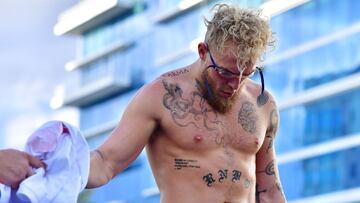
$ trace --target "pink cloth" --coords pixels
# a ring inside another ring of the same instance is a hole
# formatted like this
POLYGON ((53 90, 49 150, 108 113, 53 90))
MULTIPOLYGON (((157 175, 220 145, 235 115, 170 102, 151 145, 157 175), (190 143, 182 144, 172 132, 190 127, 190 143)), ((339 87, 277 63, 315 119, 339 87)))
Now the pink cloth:
POLYGON ((33 133, 28 139, 25 151, 43 160, 47 165, 46 171, 42 168, 36 169, 34 175, 27 178, 21 183, 18 190, 12 190, 7 186, 0 184, 0 203, 5 203, 9 202, 14 203, 75 203, 79 194, 86 186, 89 173, 90 153, 89 148, 85 139, 77 129, 69 124, 59 121, 52 121, 46 123, 33 133))

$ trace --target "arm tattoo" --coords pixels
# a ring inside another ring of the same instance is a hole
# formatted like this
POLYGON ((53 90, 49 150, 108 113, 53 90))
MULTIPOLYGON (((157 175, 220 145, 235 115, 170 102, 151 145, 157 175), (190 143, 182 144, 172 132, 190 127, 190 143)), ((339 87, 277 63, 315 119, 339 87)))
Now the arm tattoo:
POLYGON ((266 192, 267 190, 266 189, 262 190, 259 189, 259 184, 256 184, 256 203, 260 203, 260 194, 266 192))
POLYGON ((273 160, 266 166, 265 171, 265 173, 268 175, 275 175, 274 162, 274 160, 273 160))
POLYGON ((277 110, 275 109, 273 109, 270 114, 269 123, 268 131, 268 135, 266 135, 266 138, 269 138, 269 143, 266 152, 268 153, 271 148, 273 148, 273 144, 276 131, 277 131, 278 121, 279 120, 277 110))
POLYGON ((275 173, 274 164, 274 160, 271 160, 266 166, 264 171, 257 171, 257 173, 266 173, 268 175, 272 175, 276 176, 275 173))
POLYGON ((266 138, 269 138, 269 144, 268 144, 266 152, 268 153, 270 149, 274 148, 273 147, 273 142, 274 138, 272 136, 268 135, 267 134, 266 138))
POLYGON ((96 149, 92 152, 94 152, 99 155, 102 160, 105 160, 103 154, 100 150, 96 149))
POLYGON ((255 111, 254 104, 253 104, 249 102, 246 102, 242 104, 242 105, 238 115, 238 123, 240 123, 243 129, 247 132, 251 133, 251 134, 255 133, 256 129, 256 123, 258 119, 258 118, 255 113, 255 111))
POLYGON ((277 131, 277 129, 279 119, 278 114, 276 109, 273 109, 270 114, 269 123, 270 123, 269 128, 269 130, 270 128, 273 134, 277 131))

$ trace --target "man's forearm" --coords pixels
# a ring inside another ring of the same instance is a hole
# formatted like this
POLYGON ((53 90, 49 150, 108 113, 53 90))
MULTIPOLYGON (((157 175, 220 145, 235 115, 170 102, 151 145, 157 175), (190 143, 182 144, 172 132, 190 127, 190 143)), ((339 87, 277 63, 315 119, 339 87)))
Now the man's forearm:
POLYGON ((90 159, 90 171, 88 181, 86 188, 94 188, 99 187, 105 184, 110 181, 112 177, 111 172, 107 166, 106 163, 105 158, 101 151, 97 150, 95 150, 91 152, 90 159))

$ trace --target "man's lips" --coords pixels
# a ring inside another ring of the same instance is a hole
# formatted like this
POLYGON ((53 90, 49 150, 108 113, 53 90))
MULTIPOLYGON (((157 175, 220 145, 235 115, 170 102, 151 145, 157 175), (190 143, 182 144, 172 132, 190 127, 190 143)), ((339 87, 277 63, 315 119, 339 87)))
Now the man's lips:
POLYGON ((220 95, 226 97, 231 97, 233 94, 233 92, 220 91, 220 95))

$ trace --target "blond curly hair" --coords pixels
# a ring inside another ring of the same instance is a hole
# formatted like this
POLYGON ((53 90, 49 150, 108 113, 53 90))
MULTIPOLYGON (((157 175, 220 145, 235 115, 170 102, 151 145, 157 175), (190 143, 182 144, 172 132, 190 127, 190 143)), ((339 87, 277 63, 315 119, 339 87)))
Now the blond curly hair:
POLYGON ((274 35, 271 30, 267 19, 261 17, 261 11, 257 10, 243 9, 235 5, 217 4, 212 8, 215 12, 211 20, 204 19, 207 30, 205 36, 205 42, 210 46, 220 52, 226 47, 226 42, 229 42, 235 45, 234 53, 237 58, 237 64, 239 69, 242 67, 246 67, 249 63, 254 65, 264 54, 268 46, 274 47, 275 40, 274 35))

